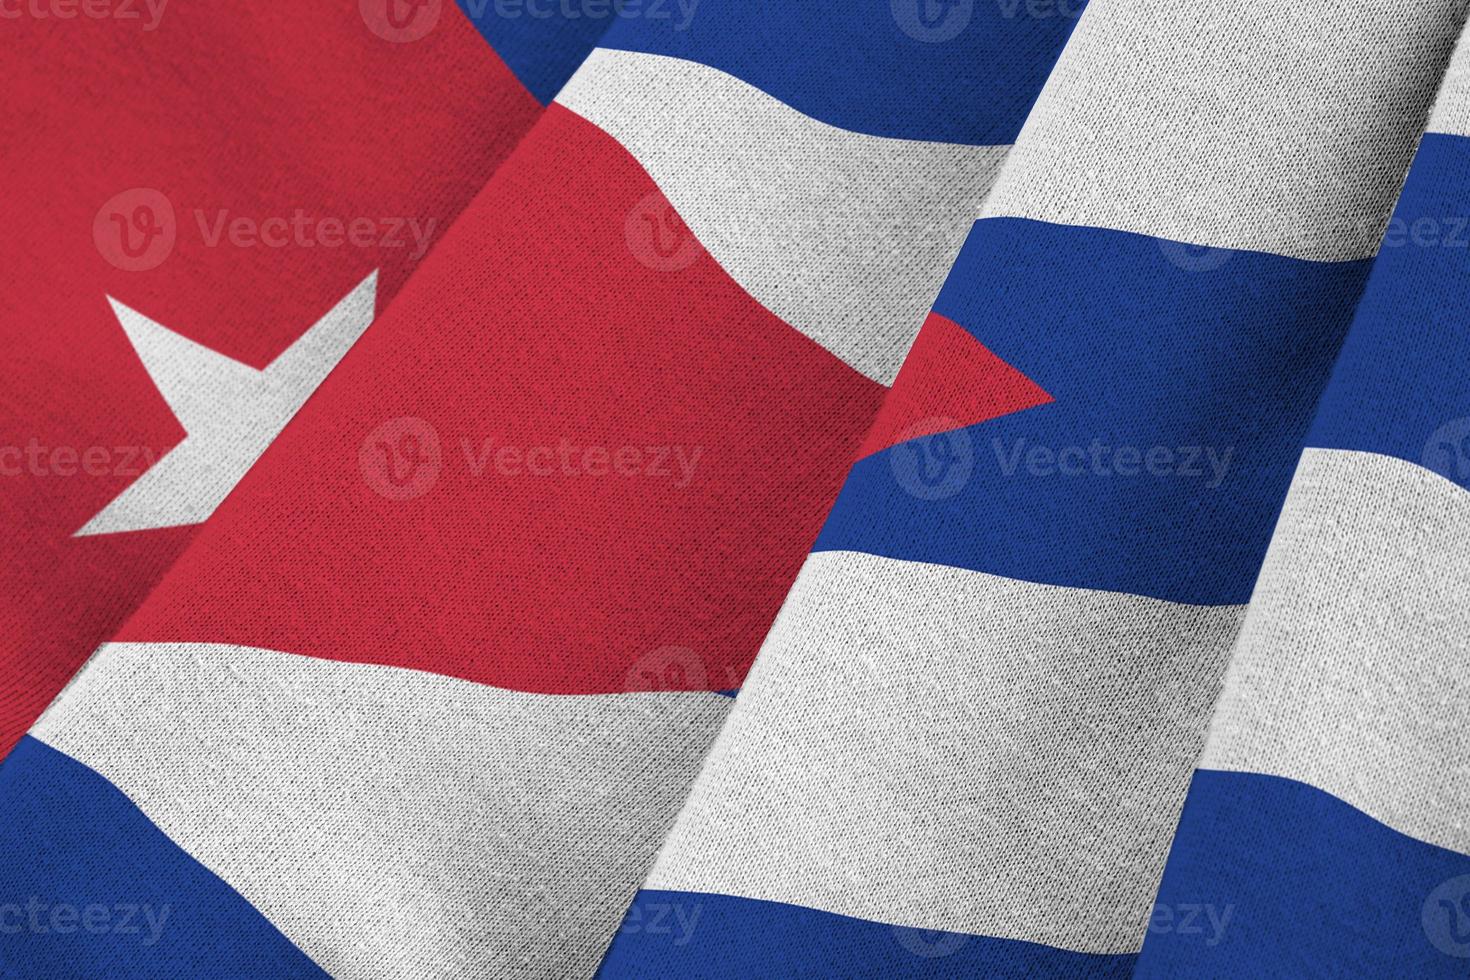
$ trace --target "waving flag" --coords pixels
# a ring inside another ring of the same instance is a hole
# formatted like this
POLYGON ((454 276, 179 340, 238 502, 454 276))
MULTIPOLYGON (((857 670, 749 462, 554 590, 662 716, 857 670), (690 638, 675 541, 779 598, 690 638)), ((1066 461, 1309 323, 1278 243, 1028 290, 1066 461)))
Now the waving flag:
MULTIPOLYGON (((1227 657, 1304 436, 1457 32, 1460 5, 1319 5, 1233 4, 1230 18, 1207 6, 1094 0, 1029 118, 723 730, 604 965, 602 976, 1130 976, 1147 932, 1172 914, 1197 916, 1200 933, 1177 931, 1167 941, 1196 944, 1229 926, 1221 883, 1290 860, 1285 848, 1261 856, 1258 823, 1238 830, 1209 891, 1191 877, 1153 903, 1173 829, 1227 657)), ((1159 977, 1298 976, 1286 952, 1245 969, 1236 945, 1159 977)), ((1254 910, 1293 944, 1278 904, 1254 910)), ((1198 847, 1223 846, 1209 822, 1197 828, 1198 847)), ((1280 885, 1252 877, 1251 902, 1280 885)), ((1329 724, 1294 730, 1315 746, 1329 724)), ((1315 880, 1285 898, 1305 907, 1315 880)))
POLYGON ((580 26, 530 18, 489 22, 486 33, 506 53, 504 61, 454 6, 365 0, 360 4, 247 10, 230 3, 6 5, 3 24, 9 52, 0 71, 7 96, 0 118, 6 220, 17 231, 0 241, 0 320, 6 364, 0 399, 0 517, 6 530, 0 582, 0 753, 8 749, 85 659, 134 610, 206 519, 355 340, 536 118, 541 106, 506 62, 545 88, 549 69, 522 55, 523 48, 585 55, 580 26))
POLYGON ((1232 910, 1232 926, 1216 943, 1205 945, 1168 932, 1148 937, 1139 973, 1150 977, 1209 975, 1228 968, 1263 975, 1294 972, 1305 962, 1321 975, 1463 977, 1470 952, 1470 842, 1466 829, 1465 751, 1470 745, 1470 696, 1462 670, 1466 653, 1470 463, 1470 383, 1463 368, 1470 343, 1465 326, 1467 193, 1470 189, 1470 49, 1462 40, 1435 106, 1350 333, 1317 411, 1235 651, 1161 887, 1160 904, 1190 901, 1232 910))
MULTIPOLYGON (((731 703, 721 692, 738 687, 1073 20, 979 12, 942 44, 929 26, 877 5, 838 15, 799 5, 712 3, 688 24, 622 16, 381 315, 231 492, 169 572, 0 769, 0 790, 11 803, 0 892, 41 896, 47 907, 130 902, 173 912, 152 946, 106 932, 87 952, 117 974, 152 975, 221 959, 242 969, 349 976, 566 976, 593 972, 731 703)), ((45 973, 75 955, 69 934, 0 938, 23 971, 45 973)))
POLYGON ((837 5, 715 0, 373 0, 291 12, 31 0, 0 10, 22 44, 4 66, 8 236, 0 515, 11 534, 0 596, 0 845, 0 977, 1063 977, 1456 976, 1470 956, 1470 844, 1465 839, 1462 501, 1470 485, 1470 432, 1457 319, 1470 222, 1461 217, 1470 98, 1461 1, 1097 0, 890 0, 837 5))

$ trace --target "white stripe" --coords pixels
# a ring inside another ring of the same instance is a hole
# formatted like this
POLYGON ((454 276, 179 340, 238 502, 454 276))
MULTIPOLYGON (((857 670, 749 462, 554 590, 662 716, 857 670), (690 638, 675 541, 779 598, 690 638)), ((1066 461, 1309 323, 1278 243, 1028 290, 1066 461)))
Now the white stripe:
POLYGON ((39 722, 33 734, 96 770, 122 790, 181 847, 239 891, 318 964, 336 977, 531 977, 591 975, 730 704, 709 692, 568 696, 517 693, 412 670, 326 661, 222 644, 108 644, 39 722))
POLYGON ((616 138, 646 169, 705 248, 747 292, 791 325, 873 380, 890 384, 974 219, 1007 147, 979 147, 886 138, 846 131, 811 118, 739 79, 704 65, 671 57, 598 49, 586 61, 556 99, 616 138))
POLYGON ((1227 3, 1181 3, 1176 0, 1091 0, 1030 115, 985 210, 986 216, 1019 216, 1060 223, 1107 227, 1215 247, 1257 250, 1314 260, 1351 260, 1374 254, 1458 32, 1464 0, 1421 0, 1411 3, 1353 0, 1329 3, 1282 3, 1277 0, 1233 0, 1227 3))
POLYGON ((649 887, 720 893, 790 903, 898 925, 1015 938, 1100 954, 1138 949, 1225 657, 1242 615, 1239 607, 1198 607, 1121 594, 1027 583, 965 570, 850 553, 810 556, 649 878, 649 887))
POLYGON ((1440 89, 1427 129, 1431 132, 1470 137, 1470 34, 1464 34, 1456 48, 1440 89))
POLYGON ((1200 767, 1265 773, 1303 781, 1331 793, 1403 833, 1470 854, 1470 604, 1470 494, 1437 474, 1400 459, 1364 452, 1310 449, 1304 453, 1260 576, 1200 767))

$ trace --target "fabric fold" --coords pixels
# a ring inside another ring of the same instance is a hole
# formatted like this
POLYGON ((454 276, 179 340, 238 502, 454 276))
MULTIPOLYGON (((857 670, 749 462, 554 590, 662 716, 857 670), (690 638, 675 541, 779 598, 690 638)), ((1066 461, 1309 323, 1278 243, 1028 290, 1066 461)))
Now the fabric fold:
MULTIPOLYGON (((1461 6, 1232 4, 1229 17, 1208 6, 1098 0, 1090 4, 1022 130, 937 301, 913 371, 905 365, 694 787, 603 965, 602 976, 655 976, 705 957, 735 974, 844 975, 960 976, 980 962, 998 975, 1126 976, 1148 937, 1207 944, 1231 933, 1230 909, 1157 889, 1216 697, 1294 468, 1460 28, 1461 6), (647 929, 648 903, 674 903, 691 919, 705 901, 711 917, 688 935, 647 929), (969 341, 972 357, 933 356, 969 341)), ((1159 975, 1257 975, 1208 959, 1199 970, 1165 967, 1159 975)))

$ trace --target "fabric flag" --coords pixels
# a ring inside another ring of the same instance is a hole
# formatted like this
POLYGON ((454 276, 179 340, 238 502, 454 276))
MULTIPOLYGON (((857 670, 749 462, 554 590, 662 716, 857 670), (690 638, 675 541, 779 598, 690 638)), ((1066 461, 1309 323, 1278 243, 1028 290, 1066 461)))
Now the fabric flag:
POLYGON ((1470 515, 1470 337, 1464 320, 1469 266, 1466 203, 1470 185, 1470 49, 1462 39, 1405 185, 1359 310, 1313 424, 1233 655, 1206 746, 1193 779, 1159 895, 1162 908, 1187 902, 1231 910, 1231 926, 1215 944, 1164 930, 1148 936, 1139 976, 1278 975, 1464 977, 1470 955, 1470 803, 1465 776, 1470 737, 1470 695, 1463 669, 1467 649, 1470 515))
MULTIPOLYGON (((1227 4, 1093 0, 1039 98, 693 789, 601 969, 601 977, 907 976, 1130 977, 1149 934, 1142 974, 1164 977, 1416 976, 1393 944, 1418 942, 1419 879, 1401 903, 1393 831, 1262 778, 1200 774, 1164 893, 1154 898, 1222 673, 1305 436, 1460 26, 1460 3, 1227 4), (1372 958, 1359 948, 1391 933, 1372 958)), ((1455 486, 1406 462, 1352 454, 1298 475, 1301 516, 1289 519, 1265 614, 1246 635, 1247 665, 1205 762, 1325 782, 1404 830, 1463 849, 1452 748, 1463 745, 1460 714, 1432 713, 1451 662, 1430 636, 1459 647, 1450 598, 1401 610, 1407 572, 1458 573, 1455 486)), ((1417 342, 1401 348, 1403 289, 1459 272, 1458 254, 1442 269, 1394 270, 1394 305, 1368 299, 1394 337, 1344 359, 1312 444, 1421 453, 1428 422, 1465 412, 1440 388, 1404 385, 1427 365, 1459 391, 1454 330, 1436 331, 1463 285, 1438 295, 1410 320, 1417 342)), ((1460 171, 1431 137, 1400 217, 1442 214, 1460 171)), ((1464 870, 1419 844, 1425 885, 1464 870)))
POLYGON ((1466 264, 1470 262, 1470 51, 1463 0, 1211 0, 894 0, 832 5, 743 0, 364 0, 289 12, 210 3, 0 1, 15 52, 2 64, 5 212, 0 457, 0 632, 0 893, 0 977, 1451 977, 1470 961, 1465 581, 1470 453, 1466 264))
POLYGON ((0 895, 28 896, 42 909, 131 905, 168 917, 149 944, 115 932, 0 935, 0 960, 29 976, 81 963, 108 976, 211 975, 573 976, 593 973, 724 717, 760 644, 1074 19, 979 6, 935 19, 928 5, 870 4, 834 13, 808 5, 708 1, 690 21, 621 16, 377 320, 264 452, 162 579, 0 767, 0 895))
POLYGON ((135 609, 205 520, 371 321, 541 112, 536 97, 554 77, 553 51, 573 67, 591 46, 584 26, 561 19, 482 19, 492 48, 452 4, 390 1, 248 9, 233 2, 6 4, 0 13, 9 51, 0 66, 3 204, 8 233, 0 243, 0 333, 5 369, 0 395, 0 523, 5 529, 0 591, 0 755, 10 747, 87 657, 135 609))

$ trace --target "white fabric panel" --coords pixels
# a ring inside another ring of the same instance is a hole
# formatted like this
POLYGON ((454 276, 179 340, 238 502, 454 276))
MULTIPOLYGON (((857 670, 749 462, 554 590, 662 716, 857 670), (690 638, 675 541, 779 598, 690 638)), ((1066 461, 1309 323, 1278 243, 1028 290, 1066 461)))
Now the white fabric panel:
POLYGON ((1025 125, 983 213, 1118 229, 1219 248, 1258 250, 1312 260, 1348 260, 1374 255, 1458 33, 1465 6, 1456 0, 1396 4, 1373 0, 1285 3, 1269 0, 1187 3, 1170 0, 1091 0, 1025 125))
POLYGON ((1431 132, 1470 137, 1470 36, 1463 36, 1456 47, 1449 66, 1441 85, 1427 128, 1431 132))
POLYGON ((1302 781, 1325 790, 1400 832, 1470 854, 1470 653, 1470 493, 1427 469, 1401 459, 1367 452, 1308 448, 1304 454, 1253 597, 1200 765, 1204 768, 1265 773, 1302 781))
POLYGON ((1241 608, 1189 606, 1136 596, 1028 583, 960 569, 845 552, 820 552, 810 556, 646 885, 784 902, 904 926, 1015 938, 1088 952, 1111 953, 1137 950, 1228 650, 1237 630, 1241 608))
POLYGON ((188 853, 231 885, 322 967, 338 978, 531 977, 591 975, 731 703, 706 692, 571 696, 518 693, 409 669, 335 662, 222 644, 106 644, 36 726, 33 735, 103 774, 188 853))
POLYGON ((890 385, 963 241, 1008 147, 981 147, 885 138, 842 130, 809 117, 743 81, 704 65, 666 56, 598 49, 589 57, 556 99, 616 138, 650 174, 702 245, 745 290, 785 321, 870 378, 890 385))

